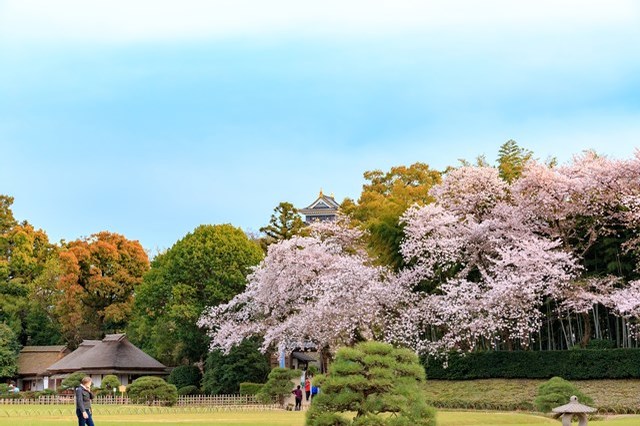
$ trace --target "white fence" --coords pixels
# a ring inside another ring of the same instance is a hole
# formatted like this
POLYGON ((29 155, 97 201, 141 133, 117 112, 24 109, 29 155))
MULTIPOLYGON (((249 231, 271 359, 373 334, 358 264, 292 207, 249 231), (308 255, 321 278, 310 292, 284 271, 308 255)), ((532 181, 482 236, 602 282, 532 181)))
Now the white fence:
MULTIPOLYGON (((180 395, 175 406, 233 406, 264 405, 257 401, 254 395, 180 395)), ((0 399, 0 404, 11 405, 55 405, 74 404, 75 400, 74 396, 60 395, 45 395, 35 399, 10 398, 0 399)), ((94 399, 93 404, 104 405, 126 405, 131 404, 128 397, 115 396, 99 396, 94 399)))

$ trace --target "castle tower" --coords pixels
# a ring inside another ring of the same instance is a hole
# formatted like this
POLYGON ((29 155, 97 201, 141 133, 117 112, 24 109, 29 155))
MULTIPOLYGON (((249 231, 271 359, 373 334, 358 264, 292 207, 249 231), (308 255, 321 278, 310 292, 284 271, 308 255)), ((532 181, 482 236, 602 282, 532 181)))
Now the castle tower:
POLYGON ((339 206, 339 204, 334 200, 333 194, 330 196, 324 195, 321 189, 318 198, 308 206, 298 211, 305 216, 305 223, 309 224, 318 221, 335 220, 339 206))

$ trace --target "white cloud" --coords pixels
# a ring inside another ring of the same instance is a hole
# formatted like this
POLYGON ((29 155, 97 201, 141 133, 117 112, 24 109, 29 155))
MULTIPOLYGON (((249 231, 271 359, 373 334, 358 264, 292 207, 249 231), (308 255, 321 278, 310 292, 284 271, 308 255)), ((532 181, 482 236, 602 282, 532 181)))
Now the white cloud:
POLYGON ((374 34, 378 35, 435 31, 445 28, 452 32, 468 32, 493 33, 508 29, 539 31, 575 31, 634 25, 640 15, 640 4, 632 0, 612 0, 607 2, 590 0, 489 0, 485 1, 471 0, 396 0, 390 1, 368 0, 325 0, 321 1, 287 0, 173 0, 0 0, 0 39, 14 43, 71 41, 76 42, 141 42, 161 40, 203 39, 244 36, 313 35, 353 36, 374 34))

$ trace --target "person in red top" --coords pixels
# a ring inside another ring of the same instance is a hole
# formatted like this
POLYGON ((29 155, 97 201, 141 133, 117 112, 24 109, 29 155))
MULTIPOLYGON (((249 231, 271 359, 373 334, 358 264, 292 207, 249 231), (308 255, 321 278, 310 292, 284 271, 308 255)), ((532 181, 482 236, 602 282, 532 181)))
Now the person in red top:
POLYGON ((297 384, 297 388, 291 392, 295 395, 295 411, 299 411, 301 408, 302 396, 303 396, 301 388, 301 386, 297 384))
POLYGON ((310 396, 311 392, 311 382, 309 378, 307 377, 304 383, 305 392, 306 396, 306 401, 309 401, 310 396))

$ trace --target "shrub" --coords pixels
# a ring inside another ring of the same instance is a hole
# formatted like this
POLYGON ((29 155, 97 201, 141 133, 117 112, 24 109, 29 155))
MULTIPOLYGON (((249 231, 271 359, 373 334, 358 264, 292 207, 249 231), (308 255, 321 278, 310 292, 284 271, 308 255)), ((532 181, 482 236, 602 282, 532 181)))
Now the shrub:
POLYGON ((186 386, 179 388, 177 391, 179 396, 180 395, 196 395, 200 393, 198 388, 197 386, 189 385, 190 386, 186 386))
POLYGON ((174 385, 179 389, 188 386, 194 386, 199 389, 201 383, 202 377, 201 371, 198 367, 191 365, 180 365, 172 370, 167 380, 167 382, 174 385))
POLYGON ((4 397, 5 394, 9 394, 9 385, 5 383, 0 383, 0 395, 2 395, 4 397))
POLYGON ((379 342, 364 342, 350 348, 343 348, 339 350, 327 376, 320 376, 315 383, 321 385, 322 390, 313 400, 306 417, 306 425, 313 426, 348 425, 355 426, 435 426, 435 411, 426 404, 425 397, 420 386, 425 379, 425 373, 416 354, 407 349, 397 349, 388 344, 379 342), (345 418, 354 414, 352 421, 345 418))
POLYGON ((549 412, 554 408, 569 403, 570 397, 573 395, 577 396, 579 402, 586 405, 592 404, 593 400, 584 394, 575 386, 571 383, 559 377, 554 377, 541 385, 538 390, 538 395, 535 399, 535 404, 537 409, 542 412, 549 412))
POLYGON ((118 389, 121 384, 117 376, 113 375, 105 375, 101 382, 101 385, 104 390, 112 392, 114 388, 118 389))
POLYGON ((61 382, 61 387, 64 389, 72 389, 77 387, 80 385, 82 378, 83 378, 88 375, 86 374, 88 373, 80 372, 75 372, 71 374, 61 382))
POLYGON ((133 381, 133 383, 128 386, 127 391, 128 397, 135 403, 145 403, 150 405, 157 401, 161 402, 164 405, 170 406, 174 405, 177 401, 178 394, 175 385, 169 384, 164 380, 158 377, 150 376, 143 376, 133 381))
POLYGON ((261 389, 263 388, 264 384, 247 382, 242 382, 244 383, 240 383, 240 388, 239 386, 240 394, 243 395, 254 395, 258 394, 261 389))
POLYGON ((41 391, 39 391, 39 396, 48 396, 57 395, 57 393, 55 390, 51 389, 45 389, 41 391))
POLYGON ((447 368, 443 367, 442 359, 422 358, 429 379, 461 380, 499 378, 514 378, 547 379, 557 376, 572 380, 640 378, 640 349, 608 349, 604 350, 591 349, 550 351, 487 351, 470 353, 465 355, 449 354, 447 368))
POLYGON ((101 382, 101 388, 93 390, 99 395, 114 395, 113 389, 116 388, 116 395, 119 391, 118 389, 121 384, 117 376, 113 375, 105 375, 101 382))
POLYGON ((294 378, 299 377, 300 373, 298 370, 294 370, 276 367, 269 373, 267 381, 257 395, 259 401, 263 403, 269 403, 276 399, 280 405, 284 405, 284 400, 286 396, 290 395, 294 384, 290 381, 294 378))
POLYGON ((24 395, 24 392, 20 392, 16 393, 15 391, 9 389, 9 385, 5 383, 0 383, 0 398, 7 399, 22 399, 24 395))

